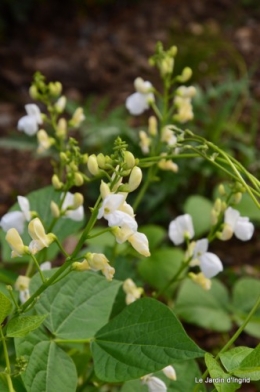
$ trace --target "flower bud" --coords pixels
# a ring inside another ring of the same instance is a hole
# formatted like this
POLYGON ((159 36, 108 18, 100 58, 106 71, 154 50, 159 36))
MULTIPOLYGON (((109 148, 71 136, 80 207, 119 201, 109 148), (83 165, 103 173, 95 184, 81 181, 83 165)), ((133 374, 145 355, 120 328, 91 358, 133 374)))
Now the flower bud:
POLYGON ((182 72, 182 74, 177 77, 177 80, 182 83, 184 83, 190 79, 192 75, 192 71, 191 68, 187 67, 185 67, 182 72))
POLYGON ((210 290, 211 286, 212 283, 210 279, 206 278, 202 272, 197 274, 190 272, 188 275, 194 282, 200 286, 205 290, 210 290))
POLYGON ((128 238, 128 240, 136 251, 142 255, 146 257, 148 257, 150 256, 149 245, 148 240, 145 234, 137 232, 128 238))
POLYGON ((84 202, 84 198, 82 194, 77 192, 74 194, 73 203, 73 209, 77 209, 78 207, 82 206, 84 202))
POLYGON ((52 200, 50 206, 52 215, 54 218, 58 218, 60 215, 60 211, 58 205, 53 201, 52 200))
POLYGON ((89 172, 93 175, 94 175, 94 176, 99 174, 99 169, 96 155, 93 154, 89 156, 87 164, 89 172))
POLYGON ((84 181, 84 179, 81 173, 80 172, 76 172, 75 174, 74 172, 74 183, 76 186, 80 186, 83 185, 84 181))
POLYGON ((107 183, 105 183, 102 179, 101 181, 100 190, 101 196, 103 200, 111 193, 110 189, 107 183))
POLYGON ((60 138, 65 138, 67 134, 67 122, 64 118, 60 118, 57 125, 56 135, 60 138))
POLYGON ((61 83, 57 81, 58 82, 50 82, 48 85, 50 94, 54 96, 57 96, 61 94, 62 89, 62 85, 61 83))
POLYGON ((11 257, 20 257, 25 254, 28 253, 28 247, 24 245, 22 239, 19 234, 18 231, 14 228, 12 228, 8 230, 5 238, 12 250, 11 257))
POLYGON ((65 96, 61 96, 57 101, 54 106, 56 110, 58 113, 62 113, 64 111, 66 104, 66 98, 65 96))
POLYGON ((240 192, 238 192, 234 194, 232 198, 233 203, 235 204, 239 204, 242 198, 242 193, 240 192))
POLYGON ((172 73, 173 72, 174 60, 172 57, 165 57, 161 62, 160 67, 160 71, 162 76, 165 76, 172 73))
POLYGON ((85 271, 90 269, 90 266, 87 260, 85 259, 81 262, 76 262, 72 263, 72 269, 76 271, 85 271))
POLYGON ((176 46, 172 46, 168 51, 168 53, 170 56, 175 57, 178 51, 177 47, 176 46))
POLYGON ((137 189, 139 186, 142 180, 142 171, 139 167, 135 166, 132 170, 130 175, 128 183, 129 187, 129 192, 131 192, 137 189))
POLYGON ((134 86, 137 92, 144 94, 148 93, 150 89, 150 87, 148 87, 144 80, 140 77, 139 77, 134 80, 134 86))
POLYGON ((78 127, 85 119, 85 116, 83 112, 83 108, 80 107, 76 109, 71 120, 70 121, 70 125, 74 127, 78 127))
POLYGON ((127 169, 133 169, 133 168, 135 165, 135 158, 133 154, 129 151, 125 151, 124 154, 124 160, 126 168, 127 169))
POLYGON ((31 85, 33 86, 30 86, 29 90, 29 94, 32 99, 37 100, 38 98, 38 91, 36 86, 35 85, 31 85))
POLYGON ((148 131, 151 136, 156 136, 158 132, 157 127, 157 120, 155 116, 150 116, 148 120, 148 131))
POLYGON ((59 179, 57 175, 55 173, 52 177, 52 183, 53 187, 57 190, 62 188, 63 184, 59 179))
POLYGON ((29 277, 21 275, 19 275, 14 285, 15 289, 20 291, 25 290, 29 288, 30 281, 31 279, 29 277))
POLYGON ((99 153, 96 157, 97 159, 98 167, 102 169, 105 169, 106 167, 106 159, 104 155, 105 154, 99 153))
POLYGON ((166 376, 168 378, 171 380, 175 381, 177 379, 175 369, 174 370, 173 366, 170 365, 162 369, 163 372, 166 376))

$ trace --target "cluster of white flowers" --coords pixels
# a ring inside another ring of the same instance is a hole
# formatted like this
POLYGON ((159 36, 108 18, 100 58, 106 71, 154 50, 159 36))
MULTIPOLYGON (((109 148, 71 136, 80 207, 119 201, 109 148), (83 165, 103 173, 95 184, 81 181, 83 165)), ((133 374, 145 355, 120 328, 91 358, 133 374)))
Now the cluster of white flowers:
POLYGON ((121 244, 127 241, 132 245, 135 250, 145 257, 150 256, 148 241, 146 235, 137 231, 138 225, 136 221, 133 209, 126 201, 127 193, 123 192, 115 193, 111 192, 107 184, 102 181, 100 189, 103 200, 98 213, 97 219, 105 218, 108 222, 109 227, 113 228, 112 232, 115 236, 117 242, 121 244))
MULTIPOLYGON (((171 240, 175 245, 179 245, 187 241, 189 245, 186 254, 186 259, 190 261, 189 266, 199 266, 202 272, 196 275, 192 273, 190 275, 191 278, 205 289, 210 289, 210 282, 209 280, 223 270, 223 264, 217 255, 208 251, 208 247, 209 243, 207 237, 190 243, 195 234, 192 219, 189 214, 184 214, 170 222, 168 234, 171 240)), ((218 234, 218 238, 225 240, 230 239, 234 235, 241 240, 245 241, 251 239, 254 231, 254 227, 247 217, 241 217, 239 212, 231 207, 229 207, 225 210, 223 228, 218 234)))

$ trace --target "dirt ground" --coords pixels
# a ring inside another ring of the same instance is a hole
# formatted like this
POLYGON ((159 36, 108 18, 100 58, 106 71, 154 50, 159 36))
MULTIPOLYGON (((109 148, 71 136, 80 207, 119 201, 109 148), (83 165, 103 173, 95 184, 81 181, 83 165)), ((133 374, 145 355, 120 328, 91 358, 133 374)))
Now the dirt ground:
MULTIPOLYGON (((180 45, 185 43, 185 37, 192 35, 194 42, 201 46, 209 28, 211 34, 217 34, 221 42, 228 43, 231 52, 237 54, 246 69, 251 70, 250 92, 256 99, 260 99, 260 44, 260 8, 257 1, 209 0, 174 0, 104 1, 102 6, 96 1, 82 1, 76 6, 74 1, 64 0, 62 10, 59 1, 41 1, 28 12, 26 20, 21 24, 8 10, 4 10, 8 23, 0 38, 0 203, 0 217, 16 200, 16 196, 25 194, 49 183, 52 170, 47 159, 34 159, 31 152, 13 149, 1 148, 1 136, 5 137, 14 131, 18 120, 24 113, 23 105, 30 101, 28 90, 34 72, 40 70, 48 80, 58 80, 62 82, 66 95, 81 102, 90 94, 98 97, 109 96, 111 108, 123 104, 127 96, 133 92, 132 82, 138 75, 157 84, 157 77, 146 61, 152 55, 157 41, 162 41, 165 46, 175 44, 180 45)), ((241 250, 238 243, 234 241, 234 246, 229 245, 229 263, 240 271, 241 262, 245 264, 249 275, 259 276, 259 272, 254 267, 260 262, 260 246, 257 241, 258 233, 251 244, 241 250), (248 254, 254 265, 248 265, 248 254)), ((205 346, 210 346, 216 337, 211 333, 200 336, 200 331, 193 328, 193 335, 199 339, 203 339, 205 346)), ((212 64, 195 63, 195 72, 202 74, 212 64)), ((220 68, 215 74, 220 79, 224 70, 220 68)), ((245 386, 240 391, 254 392, 252 388, 245 386)), ((225 247, 219 251, 225 257, 225 247)), ((186 59, 193 61, 192 55, 186 59)), ((244 344, 251 344, 244 339, 244 344)))

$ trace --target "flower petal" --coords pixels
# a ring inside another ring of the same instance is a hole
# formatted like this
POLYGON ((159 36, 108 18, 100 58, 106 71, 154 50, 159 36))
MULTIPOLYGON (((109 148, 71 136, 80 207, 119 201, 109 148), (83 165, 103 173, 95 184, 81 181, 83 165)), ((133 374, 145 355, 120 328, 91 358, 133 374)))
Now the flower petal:
POLYGON ((206 278, 211 278, 213 277, 223 270, 223 266, 221 261, 218 256, 210 252, 207 252, 200 256, 200 267, 202 272, 206 278))

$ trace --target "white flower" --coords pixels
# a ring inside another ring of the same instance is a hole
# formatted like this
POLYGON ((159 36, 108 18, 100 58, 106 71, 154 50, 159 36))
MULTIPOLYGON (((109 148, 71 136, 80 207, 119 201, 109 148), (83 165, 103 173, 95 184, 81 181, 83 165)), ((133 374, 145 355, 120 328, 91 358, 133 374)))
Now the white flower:
POLYGON ((29 221, 31 219, 31 215, 29 202, 27 198, 22 196, 18 196, 17 198, 21 211, 13 211, 8 213, 3 216, 0 222, 0 227, 6 232, 11 228, 15 228, 18 232, 19 234, 23 234, 25 221, 29 221))
POLYGON ((183 243, 187 237, 189 239, 193 238, 194 234, 194 230, 191 216, 189 214, 185 214, 178 217, 174 220, 170 222, 169 229, 169 237, 175 245, 179 245, 183 243))
POLYGON ((128 242, 130 242, 132 246, 137 252, 146 257, 150 256, 149 245, 148 240, 145 234, 138 232, 136 232, 128 238, 128 242))
POLYGON ((139 78, 137 78, 134 83, 136 90, 136 92, 129 96, 126 100, 126 107, 132 115, 138 115, 142 114, 145 110, 149 109, 149 102, 155 101, 154 100, 154 94, 151 92, 152 88, 152 84, 148 81, 143 81, 143 79, 139 78))
POLYGON ((193 254, 193 258, 190 264, 191 266, 196 265, 200 265, 201 270, 205 277, 207 278, 211 278, 213 277, 223 270, 223 266, 221 261, 218 256, 210 252, 207 252, 208 246, 208 240, 206 239, 202 239, 198 241, 197 241, 194 248, 193 254))
POLYGON ((225 212, 224 221, 224 228, 222 233, 220 237, 220 239, 225 240, 227 240, 231 238, 233 234, 234 233, 237 238, 243 241, 246 241, 251 239, 253 235, 254 231, 254 227, 252 223, 250 222, 248 217, 241 217, 239 211, 236 210, 231 207, 228 207, 225 212))
POLYGON ((143 384, 147 385, 149 392, 167 392, 167 388, 165 383, 160 379, 151 375, 146 375, 148 376, 144 376, 142 379, 143 384))
POLYGON ((115 269, 109 265, 109 261, 106 257, 105 255, 97 253, 87 253, 86 255, 86 259, 92 271, 101 271, 106 278, 107 280, 111 281, 113 278, 115 271, 115 269))
POLYGON ((35 134, 38 130, 38 125, 42 124, 41 112, 37 105, 33 104, 28 104, 24 106, 27 113, 27 115, 22 117, 18 122, 17 129, 24 132, 28 135, 31 136, 35 134))
MULTIPOLYGON (((78 193, 73 194, 69 192, 67 192, 67 193, 62 204, 61 210, 66 211, 64 215, 64 216, 69 218, 75 221, 79 221, 83 220, 84 216, 84 209, 82 205, 77 206, 79 204, 77 198, 78 200, 80 194, 78 193)), ((61 197, 62 199, 64 194, 62 194, 61 197)), ((82 204, 83 202, 83 196, 82 198, 82 204)))
POLYGON ((126 304, 128 305, 136 300, 140 298, 143 292, 143 288, 139 287, 136 286, 132 279, 129 278, 125 280, 122 287, 124 292, 126 293, 126 304))
POLYGON ((177 379, 175 369, 174 370, 173 366, 169 365, 167 366, 166 367, 162 369, 163 373, 171 380, 175 380, 174 381, 177 379))

